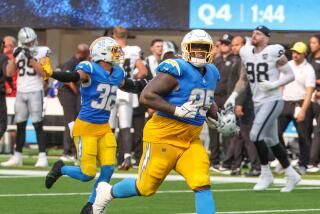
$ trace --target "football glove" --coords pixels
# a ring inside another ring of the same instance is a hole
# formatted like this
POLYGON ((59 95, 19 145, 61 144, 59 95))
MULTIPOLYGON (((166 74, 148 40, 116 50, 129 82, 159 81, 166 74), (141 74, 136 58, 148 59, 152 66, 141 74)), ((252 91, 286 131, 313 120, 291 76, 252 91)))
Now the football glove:
POLYGON ((25 57, 29 60, 33 58, 33 57, 30 50, 27 48, 23 48, 24 53, 25 57))
POLYGON ((194 104, 194 101, 189 101, 180 106, 176 106, 174 114, 176 116, 184 118, 191 118, 191 119, 195 118, 197 113, 199 109, 202 105, 200 104, 194 104))
POLYGON ((238 94, 237 92, 232 92, 231 94, 226 101, 224 105, 224 108, 227 109, 231 107, 234 108, 235 104, 236 96, 237 98, 238 94))
POLYGON ((44 80, 50 79, 48 78, 51 77, 53 73, 53 68, 52 70, 50 59, 49 57, 45 57, 44 61, 43 59, 40 60, 40 64, 42 68, 46 75, 44 78, 44 80))
POLYGON ((269 91, 273 90, 277 88, 277 85, 273 82, 266 80, 265 80, 259 83, 259 85, 260 89, 264 91, 269 91))

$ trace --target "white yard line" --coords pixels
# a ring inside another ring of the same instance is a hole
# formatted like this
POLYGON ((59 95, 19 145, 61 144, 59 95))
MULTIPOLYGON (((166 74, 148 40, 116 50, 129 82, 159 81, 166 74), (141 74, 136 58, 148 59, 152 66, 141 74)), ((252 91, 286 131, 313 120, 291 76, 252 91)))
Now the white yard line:
MULTIPOLYGON (((227 177, 215 176, 211 176, 211 181, 213 185, 216 183, 256 183, 258 180, 258 178, 235 177, 227 177)), ((0 169, 0 175, 9 175, 20 176, 41 177, 45 177, 48 172, 47 171, 25 170, 12 170, 0 169)), ((119 179, 131 177, 134 178, 136 177, 136 174, 132 173, 114 173, 112 177, 113 178, 119 179)), ((305 180, 307 179, 300 181, 299 185, 305 185, 320 186, 320 180, 305 180)), ((167 181, 184 181, 183 177, 179 175, 168 175, 166 178, 167 181)), ((274 184, 280 185, 284 185, 286 180, 278 178, 274 180, 274 184)), ((4 176, 0 176, 0 180, 2 177, 4 176)))
MULTIPOLYGON (((88 193, 83 192, 79 192, 79 193, 74 192, 72 193, 22 193, 4 194, 0 194, 0 197, 36 197, 41 196, 39 197, 46 196, 65 196, 84 195, 88 195, 91 193, 87 192, 88 193)), ((157 191, 157 194, 165 194, 184 193, 191 193, 194 191, 188 190, 160 190, 162 191, 157 191)), ((251 189, 220 189, 216 190, 212 190, 212 192, 253 192, 253 190, 251 189)), ((319 190, 320 188, 320 187, 298 187, 295 189, 302 190, 319 190)), ((266 191, 278 191, 282 188, 270 188, 266 191)))

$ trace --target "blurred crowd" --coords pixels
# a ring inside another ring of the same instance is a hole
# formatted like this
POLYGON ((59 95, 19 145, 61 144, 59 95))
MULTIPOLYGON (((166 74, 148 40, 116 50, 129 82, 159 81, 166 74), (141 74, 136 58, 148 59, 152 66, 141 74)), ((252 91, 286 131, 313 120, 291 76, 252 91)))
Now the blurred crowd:
MULTIPOLYGON (((293 163, 301 174, 319 172, 320 142, 320 35, 314 35, 306 43, 299 41, 293 44, 283 44, 287 49, 286 53, 296 77, 295 81, 287 85, 282 89, 285 106, 279 120, 279 133, 280 141, 287 147, 293 163), (291 121, 297 130, 297 135, 293 140, 285 136, 285 131, 291 121)), ((241 175, 243 168, 248 167, 244 176, 260 176, 259 158, 254 144, 250 141, 249 134, 254 117, 253 104, 249 87, 236 100, 235 113, 237 117, 240 131, 237 135, 229 137, 223 137, 214 129, 204 127, 202 138, 203 142, 208 142, 207 149, 210 158, 211 170, 224 174, 235 175, 241 175)), ((138 102, 138 96, 121 91, 117 91, 116 107, 111 111, 110 122, 112 130, 116 133, 118 146, 117 157, 119 169, 124 170, 138 166, 142 151, 142 137, 144 124, 152 115, 154 111, 145 107, 138 102)), ((121 65, 127 76, 138 79, 146 77, 150 80, 156 75, 155 69, 163 60, 179 57, 179 47, 172 41, 167 41, 156 37, 150 44, 151 55, 145 57, 140 47, 127 44, 128 30, 121 26, 117 26, 110 33, 122 48, 124 52, 124 60, 121 65)), ((222 109, 225 102, 231 93, 239 77, 241 67, 240 48, 250 42, 249 38, 226 33, 216 41, 213 49, 215 57, 213 62, 219 70, 221 79, 215 92, 215 100, 218 107, 222 109)), ((67 124, 75 120, 79 111, 81 102, 79 94, 79 84, 72 83, 46 82, 45 80, 43 90, 50 96, 57 96, 64 110, 64 124, 65 128, 62 161, 76 161, 76 150, 67 124)), ((15 97, 19 87, 16 80, 19 73, 19 66, 14 72, 10 71, 10 61, 17 63, 14 56, 14 50, 19 44, 13 36, 5 36, 1 43, 0 66, 0 139, 6 130, 7 124, 14 124, 13 115, 8 116, 4 97, 15 97)), ((55 70, 73 72, 78 63, 85 60, 90 60, 90 53, 88 44, 82 43, 77 46, 73 55, 69 60, 58 66, 55 70)), ((23 151, 20 147, 17 151, 17 135, 25 143, 25 135, 11 131, 12 142, 16 145, 14 156, 15 160, 1 163, 2 166, 22 165, 22 157, 16 154, 23 151)), ((269 158, 277 173, 281 173, 282 169, 278 162, 274 161, 274 157, 270 156, 269 158)), ((40 157, 40 153, 46 152, 46 148, 42 148, 39 154, 39 159, 46 159, 45 154, 40 157)), ((37 165, 42 168, 48 165, 48 161, 43 161, 37 165)), ((42 124, 36 123, 34 127, 40 126, 38 133, 41 137, 42 124)), ((38 136, 37 140, 44 140, 38 136)))

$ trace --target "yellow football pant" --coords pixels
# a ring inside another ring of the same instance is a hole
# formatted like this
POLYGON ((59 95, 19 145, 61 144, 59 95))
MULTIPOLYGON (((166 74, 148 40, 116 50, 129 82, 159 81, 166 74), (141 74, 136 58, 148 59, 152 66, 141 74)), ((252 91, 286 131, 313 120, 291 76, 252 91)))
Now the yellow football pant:
POLYGON ((97 169, 97 159, 101 166, 106 165, 114 165, 116 160, 116 140, 112 132, 108 132, 102 136, 75 136, 74 141, 77 151, 77 155, 80 162, 81 171, 88 176, 95 176, 97 169))
POLYGON ((184 177, 189 187, 194 190, 201 187, 210 185, 209 167, 210 165, 208 156, 200 140, 191 141, 189 148, 184 148, 173 146, 169 144, 159 143, 148 143, 144 142, 142 158, 141 158, 139 166, 138 177, 136 183, 137 188, 140 194, 145 196, 149 196, 155 193, 169 172, 173 169, 184 177))

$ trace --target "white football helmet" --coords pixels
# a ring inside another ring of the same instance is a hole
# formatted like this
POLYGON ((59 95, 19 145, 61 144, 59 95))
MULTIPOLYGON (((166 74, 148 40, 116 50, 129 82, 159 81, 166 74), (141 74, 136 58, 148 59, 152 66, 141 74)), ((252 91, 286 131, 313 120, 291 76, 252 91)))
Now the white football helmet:
POLYGON ((240 129, 237 125, 236 116, 234 112, 234 108, 232 107, 220 111, 219 125, 218 130, 219 134, 220 133, 224 136, 231 136, 238 133, 240 129))
POLYGON ((93 61, 97 62, 102 60, 103 61, 118 65, 123 56, 123 52, 121 48, 115 40, 109 37, 101 37, 95 40, 94 40, 90 46, 90 53, 93 61))
POLYGON ((206 120, 207 123, 210 128, 217 129, 218 132, 222 135, 228 137, 226 136, 231 136, 238 133, 240 129, 237 125, 236 120, 236 116, 234 113, 233 107, 229 107, 231 108, 224 109, 217 113, 218 115, 218 120, 216 120, 210 117, 207 117, 206 120))
POLYGON ((212 39, 210 35, 205 31, 200 29, 195 29, 185 35, 183 39, 181 44, 182 52, 182 58, 197 67, 202 67, 209 63, 211 63, 213 59, 212 49, 214 44, 212 39), (198 56, 200 55, 201 57, 198 56))
POLYGON ((29 27, 24 27, 20 29, 18 33, 18 40, 19 46, 25 46, 29 43, 34 41, 33 47, 34 45, 35 47, 38 43, 37 39, 37 35, 33 29, 29 27))

